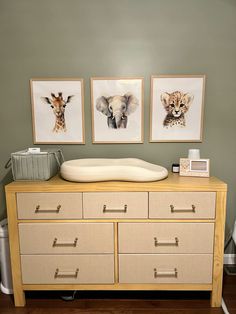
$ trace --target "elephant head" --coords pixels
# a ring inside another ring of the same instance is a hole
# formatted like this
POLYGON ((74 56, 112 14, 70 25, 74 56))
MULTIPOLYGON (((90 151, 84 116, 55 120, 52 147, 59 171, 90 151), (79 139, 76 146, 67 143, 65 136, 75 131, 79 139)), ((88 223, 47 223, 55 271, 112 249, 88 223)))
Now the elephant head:
POLYGON ((96 100, 96 109, 102 113, 107 116, 107 122, 109 127, 114 128, 126 128, 127 124, 128 118, 127 116, 134 112, 137 108, 139 104, 138 100, 135 96, 130 93, 126 93, 126 94, 122 96, 118 95, 108 97, 102 96, 96 100))

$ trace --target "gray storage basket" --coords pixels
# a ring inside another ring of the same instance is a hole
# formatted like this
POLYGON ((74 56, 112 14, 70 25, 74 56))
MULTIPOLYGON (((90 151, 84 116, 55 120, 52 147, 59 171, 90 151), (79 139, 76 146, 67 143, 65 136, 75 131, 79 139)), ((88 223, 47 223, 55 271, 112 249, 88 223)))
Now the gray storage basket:
POLYGON ((11 160, 12 172, 14 180, 19 181, 31 180, 34 181, 48 180, 52 177, 58 173, 61 164, 64 160, 63 154, 62 154, 61 150, 49 150, 41 151, 41 153, 30 153, 26 150, 21 151, 17 152, 11 154, 11 160))

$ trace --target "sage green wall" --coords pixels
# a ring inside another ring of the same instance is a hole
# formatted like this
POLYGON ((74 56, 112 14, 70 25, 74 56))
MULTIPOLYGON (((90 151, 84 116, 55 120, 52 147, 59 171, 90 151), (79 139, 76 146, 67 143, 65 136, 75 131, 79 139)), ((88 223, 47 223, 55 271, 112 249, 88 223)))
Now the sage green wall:
MULTIPOLYGON (((211 173, 226 181, 229 185, 227 220, 227 232, 230 229, 235 218, 236 198, 236 173, 235 169, 236 155, 236 106, 235 102, 236 78, 236 0, 74 0, 0 0, 0 87, 1 91, 0 138, 1 142, 0 171, 1 190, 5 183, 11 180, 10 174, 3 167, 12 152, 32 146, 31 107, 29 89, 29 79, 33 77, 81 77, 85 79, 85 105, 86 145, 63 145, 63 149, 66 159, 86 157, 137 157, 169 168, 171 164, 187 154, 188 148, 200 148, 202 157, 211 158, 211 173), (204 125, 204 138, 202 143, 149 143, 149 124, 150 78, 152 74, 207 74, 204 125), (91 123, 89 78, 93 76, 143 76, 145 80, 145 144, 127 144, 105 145, 91 143, 91 123)), ((4 216, 4 200, 1 199, 1 216, 4 216)))

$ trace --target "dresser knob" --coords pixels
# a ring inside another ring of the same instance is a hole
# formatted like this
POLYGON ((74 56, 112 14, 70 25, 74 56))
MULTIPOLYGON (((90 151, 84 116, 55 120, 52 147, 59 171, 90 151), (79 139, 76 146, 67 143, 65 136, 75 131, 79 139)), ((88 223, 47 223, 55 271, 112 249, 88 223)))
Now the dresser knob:
POLYGON ((154 237, 154 243, 155 247, 160 246, 178 246, 179 244, 179 240, 176 236, 173 242, 173 240, 158 240, 157 237, 154 237))
POLYGON ((57 268, 54 275, 54 278, 77 278, 78 276, 79 268, 78 268, 74 271, 61 271, 57 268))
POLYGON ((191 205, 191 208, 175 208, 174 205, 170 205, 171 213, 178 212, 191 212, 195 213, 196 206, 195 205, 191 205))
POLYGON ((157 268, 154 268, 154 278, 163 277, 173 277, 177 278, 178 274, 177 268, 174 268, 174 270, 157 270, 157 268))
POLYGON ((75 238, 74 242, 58 242, 58 239, 56 238, 54 238, 53 245, 51 246, 56 247, 75 247, 77 246, 78 238, 75 238))
POLYGON ((60 210, 62 206, 60 204, 55 208, 57 209, 40 209, 40 205, 37 205, 35 209, 35 213, 59 213, 60 210))
POLYGON ((128 206, 125 204, 123 210, 122 208, 120 209, 114 208, 116 209, 108 208, 107 209, 107 205, 103 205, 103 213, 114 213, 112 212, 119 213, 126 213, 127 211, 128 206))

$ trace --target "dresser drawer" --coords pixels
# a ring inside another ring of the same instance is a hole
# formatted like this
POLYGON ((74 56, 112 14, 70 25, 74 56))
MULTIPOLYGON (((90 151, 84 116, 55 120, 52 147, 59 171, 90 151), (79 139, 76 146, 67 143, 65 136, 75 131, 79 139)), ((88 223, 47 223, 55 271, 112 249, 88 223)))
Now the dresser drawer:
POLYGON ((215 204, 216 192, 149 192, 149 218, 185 219, 214 218, 215 216, 215 204))
POLYGON ((121 219, 130 218, 148 218, 148 193, 144 192, 99 192, 97 193, 83 193, 83 200, 84 218, 123 218, 121 219))
POLYGON ((178 255, 180 254, 169 255, 165 254, 141 255, 136 254, 130 255, 123 254, 125 255, 119 255, 119 282, 122 283, 185 283, 192 284, 196 283, 201 284, 208 284, 212 283, 212 261, 213 259, 211 254, 178 255))
POLYGON ((18 219, 82 219, 82 193, 17 193, 17 201, 18 219))
POLYGON ((98 253, 114 253, 114 244, 113 223, 20 223, 19 228, 20 250, 21 254, 57 254, 98 253))
POLYGON ((119 241, 119 253, 213 253, 214 223, 184 223, 118 223, 119 241))
POLYGON ((114 283, 114 255, 35 255, 21 255, 22 275, 22 280, 23 284, 95 284, 110 284, 114 283))

